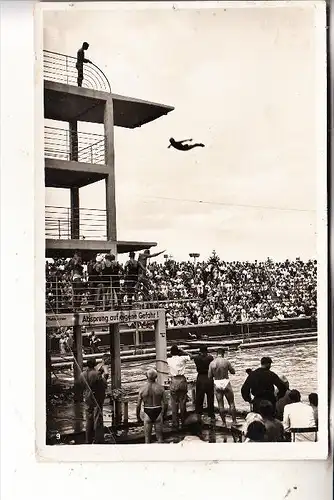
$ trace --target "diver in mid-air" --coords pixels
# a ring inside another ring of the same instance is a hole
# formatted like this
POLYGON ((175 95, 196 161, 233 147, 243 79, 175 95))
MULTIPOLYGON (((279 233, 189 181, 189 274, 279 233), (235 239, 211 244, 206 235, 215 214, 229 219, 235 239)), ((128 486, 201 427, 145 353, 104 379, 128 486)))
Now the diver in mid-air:
POLYGON ((205 147, 205 145, 201 143, 189 144, 185 144, 186 142, 190 142, 193 140, 191 139, 184 140, 180 141, 176 141, 173 137, 169 139, 170 143, 168 147, 169 149, 171 146, 178 150, 183 151, 187 151, 192 149, 196 147, 205 147))

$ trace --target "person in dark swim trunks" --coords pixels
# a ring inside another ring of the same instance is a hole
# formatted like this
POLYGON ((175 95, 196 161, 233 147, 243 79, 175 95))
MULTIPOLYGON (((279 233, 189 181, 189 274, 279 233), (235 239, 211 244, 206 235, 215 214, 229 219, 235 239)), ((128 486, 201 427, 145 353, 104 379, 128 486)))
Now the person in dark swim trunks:
POLYGON ((171 146, 180 151, 187 151, 197 147, 205 147, 205 145, 201 143, 189 144, 185 144, 186 142, 190 142, 193 140, 191 139, 184 140, 180 141, 176 141, 173 137, 169 139, 170 143, 168 147, 169 149, 171 146))
POLYGON ((145 443, 149 444, 151 441, 152 428, 154 424, 157 440, 159 443, 163 443, 163 439, 162 424, 167 412, 168 406, 165 390, 160 384, 156 382, 157 374, 156 370, 150 369, 146 372, 147 381, 139 391, 137 406, 137 418, 138 422, 142 422, 141 413, 142 402, 144 405, 144 425, 145 443))

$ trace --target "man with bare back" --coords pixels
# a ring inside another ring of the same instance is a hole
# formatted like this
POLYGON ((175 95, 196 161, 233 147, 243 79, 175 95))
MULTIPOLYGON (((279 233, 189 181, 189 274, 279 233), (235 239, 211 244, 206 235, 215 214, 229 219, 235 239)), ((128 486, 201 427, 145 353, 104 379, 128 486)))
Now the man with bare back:
POLYGON ((226 426, 226 421, 224 407, 224 398, 225 396, 231 411, 233 423, 236 423, 236 410, 234 400, 234 393, 229 378, 229 374, 235 374, 235 371, 230 362, 226 359, 224 357, 225 352, 223 348, 217 348, 217 357, 209 364, 208 377, 214 380, 215 391, 219 409, 219 412, 223 422, 226 426))
POLYGON ((138 422, 143 422, 140 415, 142 402, 144 406, 144 425, 145 443, 150 444, 151 440, 152 427, 155 426, 155 430, 158 443, 163 443, 163 438, 162 425, 168 409, 168 404, 165 391, 162 385, 156 382, 157 376, 157 371, 153 369, 149 369, 146 374, 147 382, 140 388, 137 403, 137 418, 138 422))

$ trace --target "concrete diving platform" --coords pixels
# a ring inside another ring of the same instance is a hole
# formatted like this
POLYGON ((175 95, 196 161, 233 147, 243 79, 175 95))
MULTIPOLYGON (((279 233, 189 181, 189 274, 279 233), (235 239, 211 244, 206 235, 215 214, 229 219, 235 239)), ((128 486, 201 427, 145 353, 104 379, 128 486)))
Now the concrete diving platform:
POLYGON ((44 117, 47 119, 70 122, 77 121, 104 124, 105 103, 111 98, 113 103, 114 126, 122 127, 132 129, 153 121, 165 115, 174 110, 174 107, 144 100, 97 90, 44 80, 44 117))
POLYGON ((115 242, 111 241, 91 240, 61 239, 46 239, 46 257, 51 258, 68 258, 73 256, 74 251, 79 250, 84 261, 94 259, 98 253, 108 253, 112 252, 120 254, 123 253, 128 253, 131 251, 137 252, 145 249, 149 249, 156 246, 157 242, 119 241, 115 242))

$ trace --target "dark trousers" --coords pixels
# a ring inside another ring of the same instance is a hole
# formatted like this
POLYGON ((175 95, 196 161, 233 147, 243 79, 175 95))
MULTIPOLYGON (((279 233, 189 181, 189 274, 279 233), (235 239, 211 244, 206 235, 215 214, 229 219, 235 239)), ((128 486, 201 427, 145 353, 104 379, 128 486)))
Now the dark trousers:
POLYGON ((73 298, 73 308, 75 309, 79 309, 81 305, 83 292, 84 290, 84 285, 81 280, 76 280, 72 282, 73 298))
POLYGON ((83 86, 82 85, 83 79, 83 64, 77 64, 76 68, 77 68, 78 73, 77 82, 79 87, 83 86))
POLYGON ((135 279, 131 279, 130 277, 126 279, 124 284, 125 286, 125 292, 127 296, 127 300, 129 305, 133 304, 132 303, 133 297, 135 296, 136 290, 137 280, 135 279))
POLYGON ((186 416, 186 411, 187 393, 188 387, 186 377, 182 376, 171 377, 170 390, 171 401, 172 417, 172 422, 174 427, 178 427, 179 421, 178 413, 180 408, 181 424, 183 424, 185 420, 186 416))
POLYGON ((204 396, 207 395, 207 408, 208 414, 212 419, 214 416, 214 386, 213 379, 209 379, 207 375, 198 374, 196 384, 196 393, 195 408, 197 415, 203 415, 203 410, 204 396))
POLYGON ((265 400, 270 402, 273 404, 274 410, 275 412, 276 408, 276 399, 274 394, 267 394, 269 393, 259 396, 255 396, 252 402, 252 411, 256 413, 259 413, 259 406, 261 402, 265 400))

